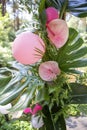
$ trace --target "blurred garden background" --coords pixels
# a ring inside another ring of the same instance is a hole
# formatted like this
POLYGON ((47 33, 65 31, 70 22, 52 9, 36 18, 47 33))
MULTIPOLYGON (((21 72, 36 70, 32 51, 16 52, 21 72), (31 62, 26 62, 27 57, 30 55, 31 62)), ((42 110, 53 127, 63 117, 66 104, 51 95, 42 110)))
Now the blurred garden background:
MULTIPOLYGON (((12 52, 11 47, 12 49, 12 43, 17 35, 22 32, 28 30, 28 31, 39 28, 37 9, 39 3, 38 0, 0 0, 0 68, 3 67, 10 67, 10 62, 15 60, 14 59, 12 56, 12 52)), ((32 128, 29 124, 28 122, 28 118, 23 116, 20 120, 13 120, 9 123, 6 123, 6 117, 0 114, 0 130, 32 130, 32 128)), ((69 13, 67 13, 67 15, 66 20, 69 27, 71 27, 75 28, 79 32, 83 39, 85 43, 86 46, 87 44, 87 18, 78 18, 74 16, 69 13)), ((78 105, 73 104, 68 107, 70 107, 68 112, 64 114, 66 115, 67 118, 70 114, 72 116, 87 115, 87 106, 86 104, 78 105)), ((87 68, 82 68, 82 72, 83 70, 85 74, 80 77, 78 77, 76 82, 79 82, 79 79, 83 84, 87 84, 87 68)), ((9 118, 11 118, 10 116, 9 118)))

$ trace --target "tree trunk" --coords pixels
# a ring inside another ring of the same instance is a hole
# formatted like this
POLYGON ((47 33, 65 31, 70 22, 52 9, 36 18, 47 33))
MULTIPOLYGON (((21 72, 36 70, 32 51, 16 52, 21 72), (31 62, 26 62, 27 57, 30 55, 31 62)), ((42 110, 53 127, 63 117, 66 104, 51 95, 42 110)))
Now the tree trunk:
POLYGON ((6 0, 1 0, 2 6, 2 16, 5 16, 6 10, 6 0))

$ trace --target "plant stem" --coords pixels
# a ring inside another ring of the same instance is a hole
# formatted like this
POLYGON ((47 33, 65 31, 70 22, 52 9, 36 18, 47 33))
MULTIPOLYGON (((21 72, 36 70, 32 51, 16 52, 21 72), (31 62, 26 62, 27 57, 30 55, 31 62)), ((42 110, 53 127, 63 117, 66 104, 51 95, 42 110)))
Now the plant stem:
POLYGON ((8 114, 3 115, 5 116, 5 119, 7 123, 9 120, 8 114))
POLYGON ((61 19, 65 20, 66 10, 66 8, 68 4, 68 0, 64 0, 66 1, 64 2, 60 12, 60 19, 61 19))

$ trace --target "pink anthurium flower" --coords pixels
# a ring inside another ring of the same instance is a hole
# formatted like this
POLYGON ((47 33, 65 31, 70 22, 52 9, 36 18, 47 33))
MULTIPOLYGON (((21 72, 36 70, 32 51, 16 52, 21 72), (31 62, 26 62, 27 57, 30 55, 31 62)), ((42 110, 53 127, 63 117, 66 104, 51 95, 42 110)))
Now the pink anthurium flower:
POLYGON ((65 21, 60 19, 57 19, 53 20, 49 23, 45 26, 47 26, 47 30, 48 36, 52 43, 53 44, 57 47, 55 48, 60 48, 65 44, 68 39, 69 31, 68 27, 65 21))
POLYGON ((27 31, 28 32, 24 32, 18 35, 16 39, 14 40, 12 48, 13 55, 16 60, 21 63, 26 65, 28 64, 30 65, 35 63, 39 61, 43 56, 45 52, 45 44, 41 38, 37 35, 33 33, 31 33, 27 31))
POLYGON ((42 106, 38 104, 37 103, 33 109, 32 115, 33 113, 33 115, 37 113, 38 111, 42 110, 42 106))
POLYGON ((57 75, 61 74, 60 73, 60 70, 58 66, 58 63, 55 61, 49 61, 42 63, 39 67, 39 74, 41 78, 45 81, 52 81, 56 79, 57 75))
POLYGON ((48 7, 46 10, 47 19, 47 23, 48 23, 54 19, 58 19, 59 17, 58 10, 56 8, 52 7, 48 7))
POLYGON ((30 108, 25 108, 23 112, 26 114, 30 113, 31 115, 32 113, 32 109, 30 108))
POLYGON ((26 114, 31 113, 29 114, 35 115, 38 111, 42 110, 42 106, 38 104, 37 103, 33 109, 29 108, 25 108, 23 112, 26 114))

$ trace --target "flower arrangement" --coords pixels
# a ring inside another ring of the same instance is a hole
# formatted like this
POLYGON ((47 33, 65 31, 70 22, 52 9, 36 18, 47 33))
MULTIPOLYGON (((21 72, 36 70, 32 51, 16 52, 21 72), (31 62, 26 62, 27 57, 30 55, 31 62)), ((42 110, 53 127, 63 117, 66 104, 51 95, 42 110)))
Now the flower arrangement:
MULTIPOLYGON (((52 1, 52 6, 49 6, 49 0, 45 1, 45 0, 41 2, 39 8, 39 16, 41 16, 39 22, 40 30, 33 32, 26 31, 18 35, 14 41, 12 47, 12 51, 13 57, 18 61, 12 63, 12 68, 1 68, 0 72, 2 76, 1 81, 7 82, 2 84, 2 88, 0 92, 0 104, 5 105, 12 102, 12 108, 8 111, 17 111, 22 110, 24 114, 28 114, 31 118, 30 119, 32 125, 35 129, 46 130, 66 130, 66 126, 64 117, 64 113, 68 110, 68 105, 72 103, 80 103, 82 100, 81 95, 87 93, 87 89, 85 85, 81 87, 81 84, 75 84, 75 76, 83 73, 75 68, 87 66, 87 58, 83 57, 87 54, 87 46, 84 45, 84 42, 75 29, 69 28, 65 19, 66 8, 70 7, 70 5, 73 1, 70 2, 66 0, 60 2, 60 4, 55 1, 57 0, 52 1), (74 82, 72 79, 72 73, 74 77, 74 82), (78 93, 78 89, 82 90, 78 93), (55 5, 54 7, 54 3, 58 3, 55 5), (5 75, 5 73, 8 74, 9 75, 5 75), (43 19, 44 16, 44 21, 43 19)), ((77 1, 77 6, 78 8, 81 1, 77 1)), ((87 14, 84 10, 82 14, 87 14)), ((78 11, 77 14, 83 16, 78 11)))

